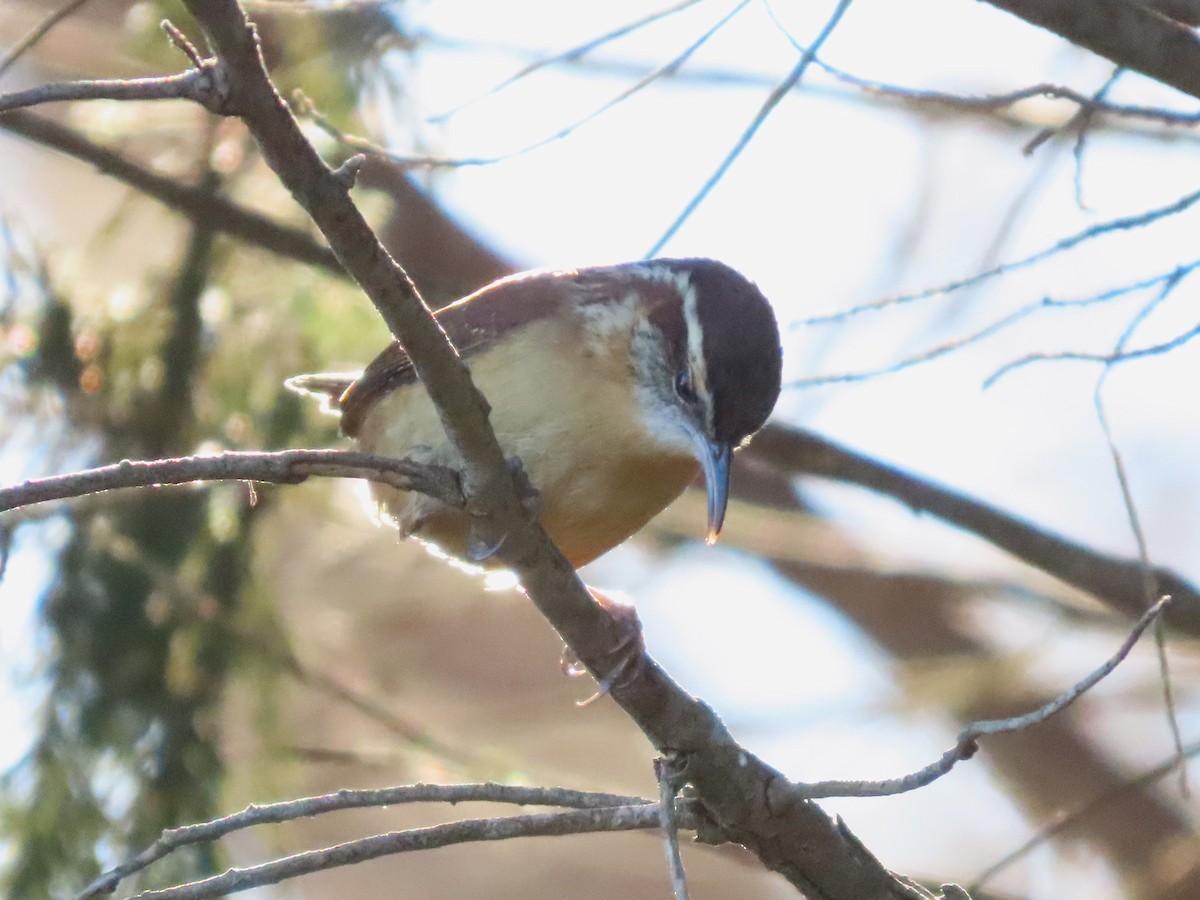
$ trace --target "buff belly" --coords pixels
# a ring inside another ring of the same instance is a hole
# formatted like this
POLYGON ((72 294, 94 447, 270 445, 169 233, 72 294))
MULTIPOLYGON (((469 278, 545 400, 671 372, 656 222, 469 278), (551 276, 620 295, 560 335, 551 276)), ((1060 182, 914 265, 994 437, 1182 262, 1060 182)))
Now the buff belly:
MULTIPOLYGON (((648 432, 634 398, 627 351, 618 341, 609 346, 583 341, 550 321, 530 326, 518 341, 502 341, 470 360, 473 378, 493 406, 491 420, 506 457, 519 456, 532 483, 539 493, 540 523, 573 566, 583 566, 636 532, 683 491, 699 472, 697 464, 677 438, 673 440, 648 432)), ((446 439, 435 410, 422 386, 415 384, 396 389, 376 402, 365 417, 359 435, 360 446, 368 452, 457 467, 458 457, 446 439)), ((464 558, 468 528, 467 515, 422 495, 373 484, 373 496, 386 517, 394 521, 402 534, 426 541, 453 557, 464 558)))

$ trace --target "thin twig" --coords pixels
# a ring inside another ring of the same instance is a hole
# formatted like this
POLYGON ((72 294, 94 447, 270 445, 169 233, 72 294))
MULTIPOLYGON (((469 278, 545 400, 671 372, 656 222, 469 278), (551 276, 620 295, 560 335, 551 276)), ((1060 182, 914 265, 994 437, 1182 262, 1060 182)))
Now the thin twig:
POLYGON ((4 75, 23 54, 27 52, 39 42, 60 22, 82 7, 89 0, 69 0, 61 6, 53 11, 29 32, 0 59, 0 78, 4 75))
POLYGON ((168 19, 164 19, 160 22, 160 26, 174 47, 186 56, 195 68, 199 69, 204 67, 206 63, 196 46, 188 39, 184 32, 168 19))
MULTIPOLYGON (((1153 603, 1158 587, 1150 558, 1147 540, 1137 510, 1124 461, 1116 443, 1103 399, 1103 388, 1115 362, 1110 362, 1104 366, 1094 385, 1093 401, 1097 416, 1114 468, 1131 532, 1134 536, 1141 565, 1143 591, 1148 606, 1153 603)), ((1183 753, 1183 740, 1174 699, 1166 643, 1165 629, 1160 621, 1155 628, 1155 644, 1168 723, 1177 755, 1182 764, 1185 760, 1183 753)), ((1139 327, 1171 294, 1185 276, 1180 270, 1150 302, 1146 303, 1131 320, 1114 345, 1114 353, 1122 353, 1139 327)), ((1180 789, 1185 798, 1190 796, 1186 766, 1181 766, 1180 789)))
POLYGON ((466 168, 492 165, 503 160, 507 156, 481 157, 448 157, 420 154, 400 154, 364 137, 346 132, 332 122, 300 88, 292 91, 293 106, 314 124, 337 142, 351 149, 389 161, 405 169, 437 168, 442 169, 466 168))
MULTIPOLYGON (((1093 100, 1088 96, 1063 85, 1042 83, 998 94, 963 94, 903 86, 862 78, 832 65, 818 56, 813 63, 838 81, 857 89, 853 95, 814 84, 805 89, 839 99, 878 98, 896 101, 911 109, 938 107, 968 113, 991 113, 996 120, 1015 126, 1041 128, 1042 121, 1025 118, 1010 111, 1006 117, 999 114, 1025 100, 1038 99, 1062 100, 1078 106, 1089 106, 1105 117, 1137 120, 1171 126, 1190 126, 1200 123, 1200 112, 1184 112, 1165 108, 1093 100)), ((766 88, 773 88, 777 81, 755 72, 698 66, 670 75, 676 83, 766 88)), ((425 34, 422 41, 445 49, 496 52, 543 59, 550 51, 533 51, 522 47, 425 34)), ((580 58, 569 61, 573 67, 592 73, 637 78, 646 75, 647 67, 632 60, 580 58)), ((1188 135, 1173 127, 1165 130, 1135 131, 1141 135, 1155 137, 1170 136, 1174 138, 1188 135)), ((804 46, 791 39, 798 52, 803 52, 804 46)), ((1111 122, 1104 126, 1112 130, 1111 122)))
POLYGON ((103 99, 124 101, 181 99, 196 102, 206 106, 213 102, 211 67, 191 69, 176 75, 133 79, 83 80, 51 83, 24 90, 0 95, 0 113, 46 103, 103 99))
POLYGON ((1164 596, 1141 617, 1116 653, 1103 664, 1078 683, 1038 709, 1024 715, 996 720, 986 720, 973 723, 960 732, 955 746, 946 751, 937 761, 917 771, 898 778, 876 781, 848 781, 832 780, 803 785, 803 792, 810 798, 887 796, 911 791, 926 786, 949 772, 957 763, 972 758, 978 750, 978 740, 983 737, 1023 730, 1046 720, 1071 704, 1114 670, 1127 656, 1142 634, 1157 618, 1170 601, 1170 596, 1164 596))
POLYGON ((1171 339, 1155 344, 1133 350, 1116 351, 1108 353, 1095 353, 1075 351, 1065 351, 1050 353, 1034 353, 1005 364, 986 378, 984 382, 984 388, 990 388, 1002 377, 1015 370, 1034 363, 1056 361, 1071 361, 1101 363, 1107 368, 1122 363, 1164 354, 1181 346, 1200 336, 1200 323, 1171 339))
POLYGON ((273 884, 303 875, 398 853, 426 850, 462 843, 501 840, 524 837, 552 836, 653 829, 661 826, 661 810, 656 803, 486 819, 473 819, 377 835, 317 850, 302 852, 267 863, 240 869, 231 869, 220 875, 161 890, 142 892, 131 900, 205 900, 252 888, 273 884))
MULTIPOLYGON (((1200 260, 1195 260, 1168 272, 1159 274, 1082 298, 1060 299, 1045 297, 1029 303, 965 336, 948 341, 885 366, 872 369, 799 378, 787 383, 788 388, 805 388, 840 383, 852 383, 895 373, 939 358, 978 343, 1043 310, 1084 308, 1123 297, 1131 293, 1175 280, 1199 267, 1200 260)), ((800 322, 789 327, 796 328, 800 322)))
MULTIPOLYGON (((1047 141, 1063 133, 1078 129, 1081 137, 1095 111, 1120 75, 1124 70, 1118 67, 1100 88, 1084 103, 1080 103, 1079 107, 1066 123, 1060 126, 1041 128, 1022 148, 1022 155, 1030 156, 1047 141)), ((1076 149, 1077 157, 1080 151, 1077 143, 1076 149)))
POLYGON ((1073 248, 1091 239, 1111 233, 1139 228, 1161 219, 1184 212, 1200 201, 1200 191, 1194 191, 1169 204, 1140 213, 1121 217, 1091 226, 1077 233, 1061 239, 1049 247, 1017 260, 1000 264, 984 271, 937 286, 906 294, 898 294, 861 304, 836 312, 810 317, 799 322, 798 325, 806 326, 839 322, 861 314, 952 293, 963 288, 1042 261, 1054 255, 1073 248))
MULTIPOLYGON (((1191 125, 1200 123, 1200 112, 1186 113, 1160 108, 1129 104, 1118 104, 1105 101, 1106 90, 1089 96, 1068 87, 1049 83, 1042 83, 1000 94, 966 95, 943 91, 914 88, 860 77, 838 68, 817 57, 813 63, 838 80, 866 92, 924 104, 935 104, 957 109, 993 111, 1010 107, 1022 101, 1037 98, 1066 100, 1092 112, 1115 116, 1153 120, 1172 125, 1191 125)), ((804 52, 805 48, 777 16, 772 3, 765 1, 764 6, 773 24, 797 51, 804 52)), ((1036 144, 1026 146, 1022 151, 1027 154, 1053 133, 1040 136, 1036 144)))
POLYGON ((0 490, 0 512, 38 503, 75 497, 124 488, 184 484, 202 481, 231 480, 294 484, 313 476, 366 479, 405 490, 419 491, 451 505, 462 506, 464 502, 456 474, 451 469, 349 451, 327 450, 289 450, 274 452, 229 452, 212 455, 145 461, 124 460, 116 464, 73 473, 30 480, 0 490))
POLYGON ((479 101, 495 95, 523 79, 547 66, 575 61, 598 48, 696 4, 700 0, 683 0, 668 7, 654 12, 566 50, 547 55, 535 60, 482 93, 442 113, 430 117, 430 123, 442 123, 457 113, 479 101))
POLYGON ((635 83, 587 114, 547 136, 514 150, 488 157, 446 157, 399 154, 360 136, 345 133, 317 111, 314 104, 300 93, 302 108, 323 131, 348 147, 379 156, 405 168, 461 168, 491 165, 519 157, 568 137, 581 127, 609 111, 661 78, 670 76, 737 14, 749 4, 750 0, 741 0, 734 7, 672 59, 642 77, 635 83))
MULTIPOLYGON (((1083 167, 1085 147, 1094 122, 1096 118, 1096 106, 1084 107, 1073 117, 1069 126, 1078 129, 1072 153, 1074 163, 1073 184, 1076 206, 1082 211, 1089 211, 1083 197, 1083 167)), ((1093 96, 1095 101, 1102 101, 1126 70, 1118 66, 1108 80, 1093 96)))
POLYGON ((477 802, 506 803, 527 806, 553 806, 575 809, 591 809, 646 805, 652 805, 650 801, 635 797, 565 789, 516 786, 490 783, 448 785, 420 784, 368 790, 343 790, 328 794, 263 805, 252 805, 240 812, 202 823, 164 830, 153 844, 129 860, 103 874, 79 894, 77 900, 113 893, 121 881, 184 846, 214 841, 236 831, 264 824, 275 824, 341 810, 430 802, 448 803, 477 802))
POLYGON ((674 762, 667 758, 659 758, 654 761, 655 774, 659 785, 659 807, 661 811, 665 853, 675 900, 689 900, 685 874, 680 853, 679 839, 675 805, 675 799, 678 792, 679 778, 674 762))
POLYGON ((742 153, 781 100, 797 86, 818 51, 833 32, 853 0, 839 0, 834 11, 808 49, 804 52, 791 72, 770 93, 749 125, 722 161, 697 193, 647 253, 647 258, 656 256, 691 216, 742 153))
POLYGON ((749 4, 750 0, 740 0, 733 7, 673 58, 645 75, 632 85, 584 116, 550 135, 514 151, 505 154, 498 159, 506 160, 526 154, 569 136, 581 127, 599 117, 660 79, 669 77, 677 71, 720 30, 749 4))

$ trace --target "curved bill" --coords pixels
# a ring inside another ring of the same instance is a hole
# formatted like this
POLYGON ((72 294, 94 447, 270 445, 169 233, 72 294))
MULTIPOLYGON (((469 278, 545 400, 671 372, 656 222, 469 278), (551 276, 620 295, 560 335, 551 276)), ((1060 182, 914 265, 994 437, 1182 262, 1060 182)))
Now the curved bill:
POLYGON ((722 528, 727 506, 729 490, 729 477, 732 449, 730 444, 710 441, 706 439, 697 439, 700 461, 704 471, 707 494, 708 524, 706 538, 706 543, 711 545, 716 542, 722 528))

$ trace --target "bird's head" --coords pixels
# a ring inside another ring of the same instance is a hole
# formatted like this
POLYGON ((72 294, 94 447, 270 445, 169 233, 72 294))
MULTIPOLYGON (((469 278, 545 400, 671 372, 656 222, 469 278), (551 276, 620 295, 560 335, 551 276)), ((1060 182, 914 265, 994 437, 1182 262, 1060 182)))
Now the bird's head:
POLYGON ((779 330, 771 306, 757 286, 729 266, 711 259, 660 259, 626 265, 628 272, 640 285, 641 323, 633 338, 632 361, 639 399, 646 425, 665 440, 687 445, 704 471, 708 502, 707 542, 715 542, 723 523, 729 492, 729 470, 732 452, 765 423, 780 393, 782 360, 779 330))

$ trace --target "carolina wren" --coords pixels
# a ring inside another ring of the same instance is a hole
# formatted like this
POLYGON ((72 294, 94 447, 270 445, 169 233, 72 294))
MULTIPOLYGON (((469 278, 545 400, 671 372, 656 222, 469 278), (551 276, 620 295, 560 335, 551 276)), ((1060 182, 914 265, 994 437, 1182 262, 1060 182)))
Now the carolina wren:
MULTIPOLYGON (((630 537, 681 493, 701 470, 705 474, 708 502, 708 542, 716 541, 727 506, 731 453, 767 420, 782 384, 780 335, 771 307, 755 285, 728 266, 709 259, 658 259, 606 267, 523 273, 499 280, 435 313, 492 407, 491 422, 507 456, 518 456, 539 496, 539 518, 547 533, 574 567, 582 566, 630 537)), ((341 430, 368 452, 454 467, 458 458, 403 348, 393 341, 360 375, 302 375, 287 381, 292 390, 322 396, 341 415, 341 430)), ((423 495, 372 484, 373 497, 401 531, 456 557, 466 559, 467 514, 423 495)))

